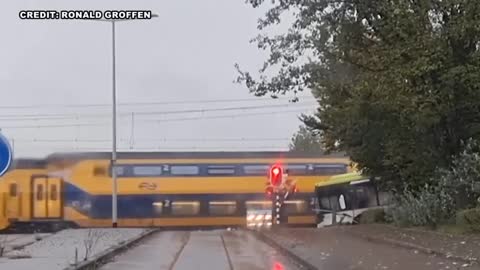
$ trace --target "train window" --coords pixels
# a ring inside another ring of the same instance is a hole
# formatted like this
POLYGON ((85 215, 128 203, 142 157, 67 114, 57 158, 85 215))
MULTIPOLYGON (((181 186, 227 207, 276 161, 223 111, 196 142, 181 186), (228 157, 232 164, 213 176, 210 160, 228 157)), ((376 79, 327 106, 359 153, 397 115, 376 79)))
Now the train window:
POLYGON ((285 205, 286 211, 288 214, 296 214, 305 213, 307 210, 307 205, 306 201, 302 200, 294 200, 292 201, 285 201, 285 205))
POLYGON ((173 215, 179 215, 183 216, 188 215, 195 215, 199 214, 200 208, 200 203, 197 201, 176 201, 171 203, 171 210, 173 215))
POLYGON ((57 200, 58 196, 57 187, 57 185, 51 185, 50 188, 50 200, 54 201, 57 200))
POLYGON ((207 171, 209 175, 234 175, 235 173, 235 167, 233 166, 208 166, 208 167, 207 171))
POLYGON ((127 168, 126 166, 116 165, 115 168, 116 175, 122 177, 122 176, 126 176, 127 172, 126 174, 127 168))
POLYGON ((267 165, 246 165, 245 164, 244 169, 245 174, 250 175, 266 175, 268 174, 269 166, 267 165))
POLYGON ((98 167, 98 166, 94 168, 94 173, 93 171, 94 176, 103 176, 107 175, 106 170, 106 168, 102 167, 98 167))
POLYGON ((246 205, 247 210, 270 210, 272 207, 272 201, 248 201, 245 203, 246 205))
POLYGON ((314 168, 313 172, 314 174, 325 175, 332 175, 346 173, 347 171, 346 166, 340 166, 336 165, 332 166, 324 165, 315 165, 314 168))
POLYGON ((43 185, 39 184, 37 185, 36 200, 40 201, 43 200, 43 185))
POLYGON ((162 175, 163 166, 161 165, 144 165, 140 166, 134 166, 133 168, 133 172, 134 176, 139 176, 137 177, 146 176, 158 176, 162 175))
POLYGON ((9 185, 9 196, 12 197, 16 197, 17 195, 17 184, 13 183, 9 185))
POLYGON ((162 214, 163 210, 163 204, 164 206, 163 202, 154 202, 152 203, 154 210, 155 214, 162 214))
POLYGON ((186 165, 172 165, 170 168, 170 173, 173 175, 198 175, 199 173, 199 168, 198 166, 186 165))
POLYGON ((221 201, 215 202, 217 201, 211 201, 213 202, 209 202, 209 213, 212 215, 233 215, 236 211, 237 207, 236 206, 236 202, 232 201, 221 201))
POLYGON ((306 165, 287 165, 286 168, 287 169, 289 170, 289 174, 292 175, 305 175, 306 173, 306 165))

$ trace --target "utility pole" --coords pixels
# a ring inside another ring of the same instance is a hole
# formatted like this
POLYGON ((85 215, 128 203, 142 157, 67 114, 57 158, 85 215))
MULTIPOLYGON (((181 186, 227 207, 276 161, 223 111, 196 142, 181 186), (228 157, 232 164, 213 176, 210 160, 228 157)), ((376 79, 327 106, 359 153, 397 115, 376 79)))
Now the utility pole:
MULTIPOLYGON (((116 31, 115 33, 116 22, 127 21, 132 21, 128 19, 122 20, 113 20, 101 19, 94 21, 98 21, 111 23, 112 39, 111 43, 112 45, 112 149, 111 162, 112 188, 112 227, 115 228, 118 226, 118 217, 117 194, 117 172, 115 167, 117 159, 117 112, 116 89, 116 31)), ((156 14, 152 14, 152 19, 159 16, 156 14)))

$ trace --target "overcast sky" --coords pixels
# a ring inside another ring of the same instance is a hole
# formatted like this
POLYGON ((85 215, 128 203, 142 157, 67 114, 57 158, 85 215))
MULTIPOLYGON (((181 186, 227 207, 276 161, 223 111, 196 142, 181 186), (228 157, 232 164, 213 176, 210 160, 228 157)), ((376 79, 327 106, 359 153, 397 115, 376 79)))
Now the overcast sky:
POLYGON ((274 106, 288 104, 287 99, 275 100, 254 98, 244 86, 232 83, 236 75, 233 65, 237 62, 251 71, 259 70, 265 55, 248 41, 257 34, 256 21, 266 10, 254 10, 242 0, 127 1, 113 0, 107 1, 3 0, 0 4, 0 32, 2 43, 0 51, 0 126, 3 134, 14 141, 15 157, 41 157, 52 152, 80 150, 111 150, 111 24, 96 21, 20 20, 18 14, 21 9, 98 9, 102 10, 123 9, 146 9, 154 11, 160 16, 150 21, 132 21, 117 23, 117 100, 119 104, 118 134, 119 150, 155 151, 222 150, 283 150, 288 146, 289 139, 300 123, 297 117, 302 112, 312 112, 316 106, 311 98, 302 99, 300 104, 278 107, 274 106))

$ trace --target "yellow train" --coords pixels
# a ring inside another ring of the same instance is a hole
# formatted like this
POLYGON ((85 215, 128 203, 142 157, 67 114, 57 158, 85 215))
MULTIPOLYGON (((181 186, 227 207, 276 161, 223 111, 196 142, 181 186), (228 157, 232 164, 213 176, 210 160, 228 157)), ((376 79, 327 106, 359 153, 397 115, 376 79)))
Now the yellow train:
MULTIPOLYGON (((281 164, 297 182, 298 192, 294 194, 285 202, 289 224, 312 225, 316 223, 314 186, 318 181, 325 180, 332 175, 350 172, 350 160, 342 155, 324 156, 299 154, 286 152, 167 152, 150 153, 119 153, 116 167, 118 188, 118 226, 124 227, 171 226, 177 227, 190 226, 244 226, 246 222, 246 213, 248 209, 271 209, 271 202, 265 192, 268 172, 271 164, 281 164)), ((0 179, 0 229, 45 226, 54 226, 106 227, 111 226, 112 200, 112 182, 110 160, 110 153, 78 153, 74 154, 52 154, 44 160, 29 160, 17 161, 9 172, 0 179)))

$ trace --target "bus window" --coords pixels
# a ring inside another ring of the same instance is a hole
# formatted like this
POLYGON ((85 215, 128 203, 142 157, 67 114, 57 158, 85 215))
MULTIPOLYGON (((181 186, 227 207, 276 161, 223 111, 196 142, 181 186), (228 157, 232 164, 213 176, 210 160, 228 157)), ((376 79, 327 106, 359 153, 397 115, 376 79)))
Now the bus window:
POLYGON ((236 202, 232 201, 225 201, 221 202, 211 201, 213 202, 209 202, 209 213, 213 215, 233 215, 236 211, 237 207, 236 206, 236 202))
POLYGON ((355 192, 354 197, 355 195, 354 202, 355 202, 353 206, 355 209, 359 208, 359 209, 363 208, 367 208, 369 205, 369 194, 367 190, 365 188, 361 187, 358 187, 352 191, 355 192))
POLYGON ((321 197, 320 202, 320 208, 323 210, 331 210, 331 206, 330 201, 328 197, 321 197))
POLYGON ((329 197, 329 202, 331 207, 330 210, 339 210, 339 197, 337 195, 333 195, 329 197))
POLYGON ((345 210, 346 208, 345 196, 342 193, 339 197, 339 205, 341 210, 345 210))

